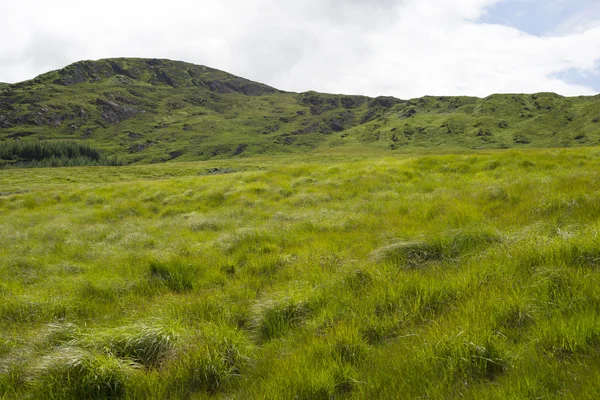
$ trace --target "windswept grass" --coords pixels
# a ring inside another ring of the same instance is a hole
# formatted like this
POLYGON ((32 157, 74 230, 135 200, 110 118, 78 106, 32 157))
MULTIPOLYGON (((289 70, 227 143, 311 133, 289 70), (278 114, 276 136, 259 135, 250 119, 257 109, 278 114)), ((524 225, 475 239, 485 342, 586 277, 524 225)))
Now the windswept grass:
POLYGON ((600 151, 594 148, 564 150, 522 151, 390 157, 335 152, 310 156, 144 166, 0 171, 0 399, 138 398, 381 399, 425 398, 444 399, 596 398, 600 390, 600 241, 600 151))
POLYGON ((94 398, 123 398, 126 393, 126 386, 128 375, 133 373, 134 367, 131 363, 122 361, 110 356, 83 351, 75 348, 60 348, 55 352, 42 358, 32 372, 32 378, 30 389, 36 399, 71 399, 94 398))
POLYGON ((174 260, 165 262, 157 261, 151 261, 150 266, 151 278, 159 282, 163 283, 169 288, 177 292, 183 292, 191 290, 193 287, 193 283, 198 274, 198 267, 192 264, 179 260, 174 260))

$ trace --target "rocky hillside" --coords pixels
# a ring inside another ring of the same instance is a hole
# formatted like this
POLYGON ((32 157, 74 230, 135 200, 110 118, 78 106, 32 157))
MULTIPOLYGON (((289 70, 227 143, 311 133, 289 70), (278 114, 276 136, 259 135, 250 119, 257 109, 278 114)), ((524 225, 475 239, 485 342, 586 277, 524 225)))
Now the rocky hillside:
POLYGON ((160 162, 173 159, 188 160, 250 155, 255 154, 297 152, 332 146, 371 146, 397 151, 425 148, 467 149, 600 145, 600 96, 567 98, 551 93, 527 95, 493 95, 483 99, 471 97, 426 97, 409 100, 386 97, 351 96, 315 93, 289 93, 204 66, 169 60, 123 58, 81 62, 39 76, 32 80, 4 87, 0 83, 0 142, 19 140, 71 140, 84 141, 110 155, 116 155, 127 162, 160 162))

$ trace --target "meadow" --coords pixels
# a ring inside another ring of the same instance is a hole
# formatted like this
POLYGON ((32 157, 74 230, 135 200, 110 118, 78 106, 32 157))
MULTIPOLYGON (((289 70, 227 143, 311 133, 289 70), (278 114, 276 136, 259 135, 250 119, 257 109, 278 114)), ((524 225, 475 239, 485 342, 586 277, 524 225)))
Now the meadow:
POLYGON ((496 150, 450 154, 396 154, 376 151, 326 150, 309 154, 114 167, 104 166, 0 170, 0 399, 66 399, 101 398, 146 399, 452 399, 599 398, 600 390, 600 147, 572 149, 496 150))

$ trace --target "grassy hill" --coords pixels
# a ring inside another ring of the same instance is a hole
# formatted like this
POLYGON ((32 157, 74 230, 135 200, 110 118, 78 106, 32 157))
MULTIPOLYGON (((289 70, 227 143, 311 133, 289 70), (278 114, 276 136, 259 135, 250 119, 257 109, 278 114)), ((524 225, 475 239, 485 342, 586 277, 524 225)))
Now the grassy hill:
POLYGON ((395 155, 386 150, 356 153, 334 149, 325 154, 276 156, 153 165, 0 171, 0 399, 392 399, 403 398, 454 399, 597 398, 600 388, 600 252, 597 235, 600 225, 600 160, 598 147, 575 149, 488 151, 454 155, 395 155))
POLYGON ((494 95, 487 98, 433 97, 409 100, 314 93, 289 93, 203 66, 165 60, 116 59, 82 62, 3 89, 0 93, 0 165, 76 166, 72 168, 0 169, 0 399, 385 399, 408 398, 449 399, 597 398, 600 391, 600 146, 600 97, 565 98, 554 94, 494 95), (183 162, 118 166, 122 162, 143 164, 173 160, 183 162))
POLYGON ((288 93, 211 68, 176 61, 149 59, 110 59, 78 62, 60 70, 47 73, 32 80, 8 86, 0 92, 0 144, 16 140, 58 140, 81 141, 100 150, 107 156, 117 156, 125 162, 155 163, 176 159, 184 161, 266 154, 296 153, 336 147, 378 148, 409 153, 417 149, 489 149, 535 147, 562 147, 600 144, 600 96, 567 98, 551 93, 527 95, 493 95, 483 99, 468 97, 430 97, 408 100, 385 97, 350 96, 316 93, 288 93))

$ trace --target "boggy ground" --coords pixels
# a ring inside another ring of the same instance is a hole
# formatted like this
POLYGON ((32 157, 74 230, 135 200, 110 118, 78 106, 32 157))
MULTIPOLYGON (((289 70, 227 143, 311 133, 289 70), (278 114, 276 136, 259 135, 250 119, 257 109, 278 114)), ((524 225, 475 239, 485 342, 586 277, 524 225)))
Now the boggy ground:
POLYGON ((0 399, 157 398, 361 399, 420 398, 597 398, 600 394, 600 248, 597 235, 600 224, 600 149, 587 148, 434 155, 366 155, 343 153, 140 166, 0 170, 0 399))

